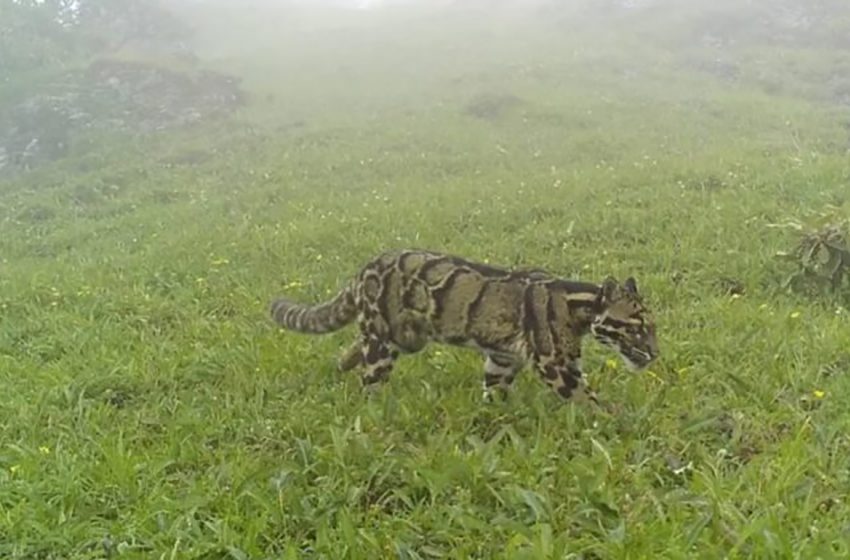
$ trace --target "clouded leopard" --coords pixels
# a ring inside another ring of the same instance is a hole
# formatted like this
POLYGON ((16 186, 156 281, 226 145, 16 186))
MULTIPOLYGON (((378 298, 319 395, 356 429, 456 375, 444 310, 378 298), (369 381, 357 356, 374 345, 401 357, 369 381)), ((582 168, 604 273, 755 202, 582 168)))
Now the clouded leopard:
POLYGON ((341 372, 363 365, 362 382, 367 387, 387 379, 399 354, 415 353, 431 342, 475 348, 484 355, 484 397, 489 400, 495 389, 508 390, 521 368, 529 362, 545 383, 566 400, 575 394, 599 402, 583 380, 580 362, 582 337, 589 332, 597 341, 617 351, 630 369, 643 369, 659 355, 654 319, 639 295, 635 280, 630 277, 622 285, 609 276, 601 285, 567 280, 540 270, 511 270, 469 261, 456 256, 421 250, 402 250, 383 253, 364 266, 331 301, 312 306, 277 298, 269 307, 274 322, 287 329, 311 334, 329 333, 356 321, 360 330, 357 339, 338 359, 341 372))

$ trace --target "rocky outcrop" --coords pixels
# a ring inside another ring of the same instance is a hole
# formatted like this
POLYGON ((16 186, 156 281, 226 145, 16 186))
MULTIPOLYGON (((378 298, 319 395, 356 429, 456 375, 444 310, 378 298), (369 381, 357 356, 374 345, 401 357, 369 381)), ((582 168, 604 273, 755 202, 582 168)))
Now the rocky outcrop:
POLYGON ((84 70, 65 74, 0 114, 0 176, 22 172, 62 157, 77 137, 88 131, 150 133, 189 125, 228 114, 244 102, 244 95, 236 78, 211 71, 183 72, 141 62, 100 59, 84 70))

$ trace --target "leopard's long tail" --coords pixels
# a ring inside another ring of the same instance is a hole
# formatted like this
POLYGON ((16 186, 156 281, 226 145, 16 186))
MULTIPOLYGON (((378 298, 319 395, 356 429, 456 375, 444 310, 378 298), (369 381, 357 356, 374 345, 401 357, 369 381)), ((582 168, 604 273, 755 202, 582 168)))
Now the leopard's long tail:
POLYGON ((336 331, 353 322, 357 314, 357 310, 355 298, 351 284, 347 284, 332 300, 317 305, 303 304, 296 303, 282 298, 274 300, 270 307, 271 317, 277 324, 286 329, 309 334, 321 334, 336 331))

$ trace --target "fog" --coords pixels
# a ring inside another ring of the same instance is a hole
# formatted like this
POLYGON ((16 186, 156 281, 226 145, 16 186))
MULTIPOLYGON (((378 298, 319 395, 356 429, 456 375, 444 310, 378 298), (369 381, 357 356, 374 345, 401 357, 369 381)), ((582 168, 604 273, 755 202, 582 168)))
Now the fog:
MULTIPOLYGON (((241 83, 239 95, 251 96, 246 113, 262 114, 260 120, 350 119, 354 115, 463 102, 463 98, 489 92, 515 96, 518 89, 540 86, 540 95, 555 94, 616 98, 633 104, 639 91, 661 102, 704 103, 707 87, 718 92, 756 92, 830 102, 838 109, 846 107, 850 89, 847 76, 848 9, 840 2, 676 2, 661 0, 586 1, 508 0, 312 0, 227 2, 223 1, 91 2, 17 2, 8 6, 3 40, 3 103, 0 118, 6 131, 0 141, 4 172, 10 173, 10 160, 32 159, 35 142, 48 152, 61 152, 70 146, 70 139, 57 149, 47 137, 60 131, 19 130, 21 126, 66 128, 95 117, 84 107, 66 107, 68 123, 15 123, 27 119, 26 110, 56 114, 57 107, 32 107, 40 94, 62 98, 62 80, 75 81, 87 65, 129 59, 210 70, 241 83)), ((134 93, 130 84, 123 91, 144 105, 146 92, 134 93)), ((128 113, 140 108, 114 106, 111 110, 128 113)))
MULTIPOLYGON (((301 121, 310 118, 347 118, 362 113, 439 104, 492 89, 513 96, 512 89, 556 84, 565 95, 609 96, 634 101, 636 92, 672 97, 676 103, 697 102, 706 95, 700 80, 717 90, 780 93, 832 102, 837 109, 845 108, 850 90, 847 75, 847 10, 841 2, 675 2, 660 0, 589 1, 505 0, 493 1, 399 0, 183 1, 158 4, 154 2, 18 2, 5 8, 9 13, 3 38, 5 92, 1 120, 7 124, 2 146, 7 174, 10 160, 33 156, 34 142, 45 145, 47 132, 19 131, 18 137, 8 138, 25 105, 31 107, 41 87, 62 98, 61 87, 47 78, 52 71, 73 77, 73 68, 126 58, 154 61, 161 56, 164 68, 175 60, 231 76, 255 102, 249 103, 254 113, 265 112, 261 120, 301 121), (277 100, 260 109, 257 99, 277 100), (652 92, 659 79, 670 85, 652 92), (63 22, 51 29, 50 19, 63 22)), ((85 108, 67 108, 69 125, 92 117, 85 108)), ((67 125, 41 123, 48 128, 63 128, 67 125)), ((114 111, 132 112, 135 108, 115 107, 114 111)), ((57 107, 42 110, 55 114, 57 107)))

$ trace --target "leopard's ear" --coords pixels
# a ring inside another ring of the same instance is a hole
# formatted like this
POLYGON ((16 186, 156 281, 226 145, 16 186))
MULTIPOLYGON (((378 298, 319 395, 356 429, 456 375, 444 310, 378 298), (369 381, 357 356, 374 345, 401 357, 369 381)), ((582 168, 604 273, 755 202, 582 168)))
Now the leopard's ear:
POLYGON ((619 283, 613 276, 608 276, 604 280, 600 289, 598 299, 600 303, 607 304, 617 299, 620 293, 620 288, 619 283))
POLYGON ((638 289, 634 277, 628 277, 624 283, 624 287, 625 291, 631 295, 638 295, 638 289))

